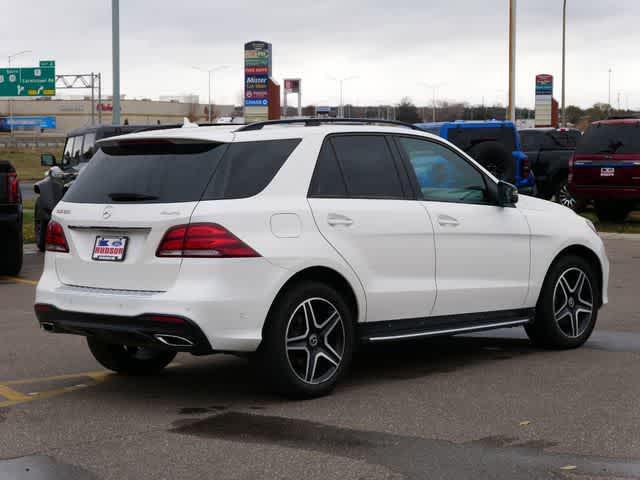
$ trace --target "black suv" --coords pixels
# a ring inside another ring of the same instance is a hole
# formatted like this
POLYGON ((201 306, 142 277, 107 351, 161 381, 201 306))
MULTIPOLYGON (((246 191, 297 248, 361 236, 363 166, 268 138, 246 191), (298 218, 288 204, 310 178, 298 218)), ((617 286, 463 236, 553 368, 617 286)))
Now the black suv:
POLYGON ((5 160, 0 160, 0 274, 17 275, 21 270, 23 258, 23 231, 22 227, 23 217, 22 199, 16 170, 10 162, 5 160))
POLYGON ((95 152, 97 141, 109 137, 142 131, 160 129, 175 128, 180 125, 101 125, 73 130, 68 134, 63 151, 62 159, 58 162, 53 154, 41 154, 41 165, 51 167, 45 178, 34 185, 34 191, 38 196, 35 206, 35 230, 36 244, 40 250, 44 252, 47 225, 51 217, 52 210, 61 199, 73 180, 77 177, 78 173, 92 157, 95 152))

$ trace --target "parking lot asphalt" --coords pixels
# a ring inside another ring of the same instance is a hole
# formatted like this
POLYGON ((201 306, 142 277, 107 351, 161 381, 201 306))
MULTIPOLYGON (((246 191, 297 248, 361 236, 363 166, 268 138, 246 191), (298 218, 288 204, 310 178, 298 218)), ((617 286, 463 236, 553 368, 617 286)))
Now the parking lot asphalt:
POLYGON ((330 397, 296 403, 270 394, 255 377, 246 360, 227 355, 197 358, 182 354, 161 375, 143 378, 124 377, 106 372, 93 360, 82 337, 48 334, 38 328, 32 309, 35 285, 42 267, 42 254, 29 254, 20 278, 0 278, 0 479, 300 479, 449 479, 640 478, 640 302, 637 297, 640 266, 640 237, 610 236, 605 240, 611 262, 610 304, 602 310, 594 336, 583 348, 571 351, 544 351, 533 348, 519 329, 403 344, 376 345, 359 351, 351 374, 330 397))

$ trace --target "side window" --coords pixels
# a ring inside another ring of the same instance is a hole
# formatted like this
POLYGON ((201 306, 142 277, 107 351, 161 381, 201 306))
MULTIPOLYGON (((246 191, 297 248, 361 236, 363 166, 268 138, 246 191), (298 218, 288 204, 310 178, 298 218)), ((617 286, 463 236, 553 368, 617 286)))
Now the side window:
POLYGON ((89 133, 84 136, 82 151, 81 161, 86 161, 90 160, 93 155, 94 151, 95 141, 95 133, 89 133))
POLYGON ((281 140, 242 142, 230 144, 205 193, 203 200, 246 198, 259 194, 270 183, 301 140, 297 139, 285 139, 281 140))
POLYGON ((347 191, 350 197, 359 198, 370 198, 403 199, 404 195, 396 165, 386 140, 382 135, 339 135, 331 138, 331 142, 334 147, 346 184, 347 191))
POLYGON ((309 197, 324 198, 343 198, 347 197, 347 192, 345 183, 332 147, 330 141, 326 139, 320 151, 314 172, 309 192, 309 197))
POLYGON ((83 137, 79 136, 75 138, 73 146, 73 150, 71 154, 71 158, 70 165, 74 166, 78 164, 80 161, 80 154, 82 149, 83 137))
POLYGON ((69 165, 72 161, 72 155, 75 139, 78 137, 68 137, 66 142, 62 160, 62 165, 65 166, 69 165))
POLYGON ((404 151, 415 173, 424 200, 433 201, 484 204, 488 203, 486 186, 483 175, 462 157, 453 151, 437 143, 419 139, 404 137, 399 137, 399 144, 404 151))

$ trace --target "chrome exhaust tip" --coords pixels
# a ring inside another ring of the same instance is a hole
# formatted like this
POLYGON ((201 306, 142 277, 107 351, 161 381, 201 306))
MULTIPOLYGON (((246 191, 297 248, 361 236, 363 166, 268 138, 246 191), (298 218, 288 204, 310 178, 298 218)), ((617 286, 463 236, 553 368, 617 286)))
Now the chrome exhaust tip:
POLYGON ((54 332, 55 330, 55 326, 53 323, 49 322, 41 322, 41 328, 48 332, 54 332))
POLYGON ((191 347, 195 344, 192 341, 186 338, 174 335, 162 334, 157 334, 153 336, 160 342, 168 346, 174 347, 187 348, 191 347))

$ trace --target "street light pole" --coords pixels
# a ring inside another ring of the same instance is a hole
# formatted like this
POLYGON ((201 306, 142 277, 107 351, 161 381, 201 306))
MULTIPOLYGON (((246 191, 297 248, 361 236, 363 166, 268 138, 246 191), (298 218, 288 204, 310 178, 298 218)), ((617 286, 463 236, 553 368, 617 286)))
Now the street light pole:
POLYGON ((207 117, 208 119, 208 123, 212 123, 212 107, 215 102, 215 97, 213 97, 213 105, 212 102, 212 91, 214 91, 214 85, 213 87, 214 77, 214 72, 228 68, 229 68, 229 65, 220 65, 212 68, 206 69, 194 66, 192 68, 199 71, 204 72, 208 74, 208 113, 207 117))
POLYGON ((336 78, 328 75, 328 78, 337 82, 339 86, 339 104, 338 117, 343 119, 344 115, 343 89, 344 82, 358 78, 357 76, 353 76, 341 78, 336 78))
POLYGON ((119 27, 119 0, 112 0, 112 63, 113 77, 112 120, 112 124, 116 125, 120 125, 120 115, 121 111, 120 104, 120 62, 119 27))
POLYGON ((509 0, 509 14, 510 18, 509 23, 509 99, 508 120, 516 121, 515 89, 516 52, 516 24, 517 0, 509 0))
MULTIPOLYGON (((13 103, 10 97, 8 101, 9 106, 10 132, 11 137, 13 137, 14 130, 13 107, 13 103)), ((8 67, 11 68, 12 59, 23 54, 32 53, 32 50, 22 50, 24 51, 17 52, 8 56, 8 67)))
POLYGON ((566 112, 566 22, 567 4, 567 0, 563 0, 563 23, 562 46, 562 112, 562 125, 565 129, 567 127, 566 112))
POLYGON ((611 98, 612 78, 612 68, 609 68, 608 73, 609 73, 609 77, 608 96, 608 103, 610 110, 611 108, 611 104, 612 100, 611 98))

